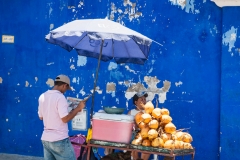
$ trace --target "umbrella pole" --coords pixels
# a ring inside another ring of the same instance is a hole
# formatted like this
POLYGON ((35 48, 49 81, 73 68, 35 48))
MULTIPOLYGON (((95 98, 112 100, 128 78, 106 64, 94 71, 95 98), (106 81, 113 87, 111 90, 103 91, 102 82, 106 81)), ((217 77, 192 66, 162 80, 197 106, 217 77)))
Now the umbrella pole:
POLYGON ((90 120, 92 121, 93 114, 94 102, 95 93, 97 81, 98 79, 98 73, 100 65, 101 58, 102 56, 102 52, 104 41, 104 39, 102 39, 100 51, 100 54, 98 60, 98 65, 96 70, 96 74, 94 82, 94 85, 92 99, 92 103, 91 107, 90 120))

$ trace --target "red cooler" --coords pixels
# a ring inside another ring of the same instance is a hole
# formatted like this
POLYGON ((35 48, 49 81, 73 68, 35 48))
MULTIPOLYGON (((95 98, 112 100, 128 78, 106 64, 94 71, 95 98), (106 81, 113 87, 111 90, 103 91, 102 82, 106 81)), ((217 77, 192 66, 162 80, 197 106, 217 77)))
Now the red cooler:
POLYGON ((111 142, 128 143, 126 144, 130 143, 132 136, 132 131, 134 123, 134 116, 129 115, 125 115, 121 114, 122 115, 116 114, 98 113, 98 112, 93 115, 92 128, 92 139, 96 140, 109 141, 111 142))

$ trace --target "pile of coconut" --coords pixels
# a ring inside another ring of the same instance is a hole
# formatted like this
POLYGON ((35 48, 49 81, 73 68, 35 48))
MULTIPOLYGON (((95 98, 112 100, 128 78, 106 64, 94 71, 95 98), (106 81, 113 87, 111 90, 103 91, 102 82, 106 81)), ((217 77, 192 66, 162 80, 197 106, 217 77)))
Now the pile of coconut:
POLYGON ((183 129, 176 130, 176 126, 172 123, 172 118, 168 109, 164 108, 154 108, 154 106, 151 101, 148 101, 144 106, 145 113, 141 112, 137 113, 135 116, 135 121, 137 125, 140 130, 135 137, 135 138, 131 143, 135 145, 149 146, 170 149, 193 149, 191 143, 193 140, 192 136, 187 132, 183 132, 183 129))

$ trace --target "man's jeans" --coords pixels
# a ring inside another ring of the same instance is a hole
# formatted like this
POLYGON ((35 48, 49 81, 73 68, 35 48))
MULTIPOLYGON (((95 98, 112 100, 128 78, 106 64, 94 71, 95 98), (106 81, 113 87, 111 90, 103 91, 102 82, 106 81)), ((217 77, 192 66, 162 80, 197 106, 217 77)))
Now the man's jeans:
POLYGON ((76 159, 75 155, 74 150, 70 141, 69 138, 67 138, 62 140, 53 142, 43 141, 42 139, 42 143, 44 148, 44 160, 76 160, 76 159))

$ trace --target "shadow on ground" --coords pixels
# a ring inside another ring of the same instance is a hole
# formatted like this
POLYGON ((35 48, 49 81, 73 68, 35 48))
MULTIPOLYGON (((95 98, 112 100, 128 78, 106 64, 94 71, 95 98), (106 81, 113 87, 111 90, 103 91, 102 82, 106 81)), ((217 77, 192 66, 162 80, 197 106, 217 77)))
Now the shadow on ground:
POLYGON ((0 153, 0 160, 43 160, 43 157, 40 157, 26 156, 14 154, 8 154, 0 153))

